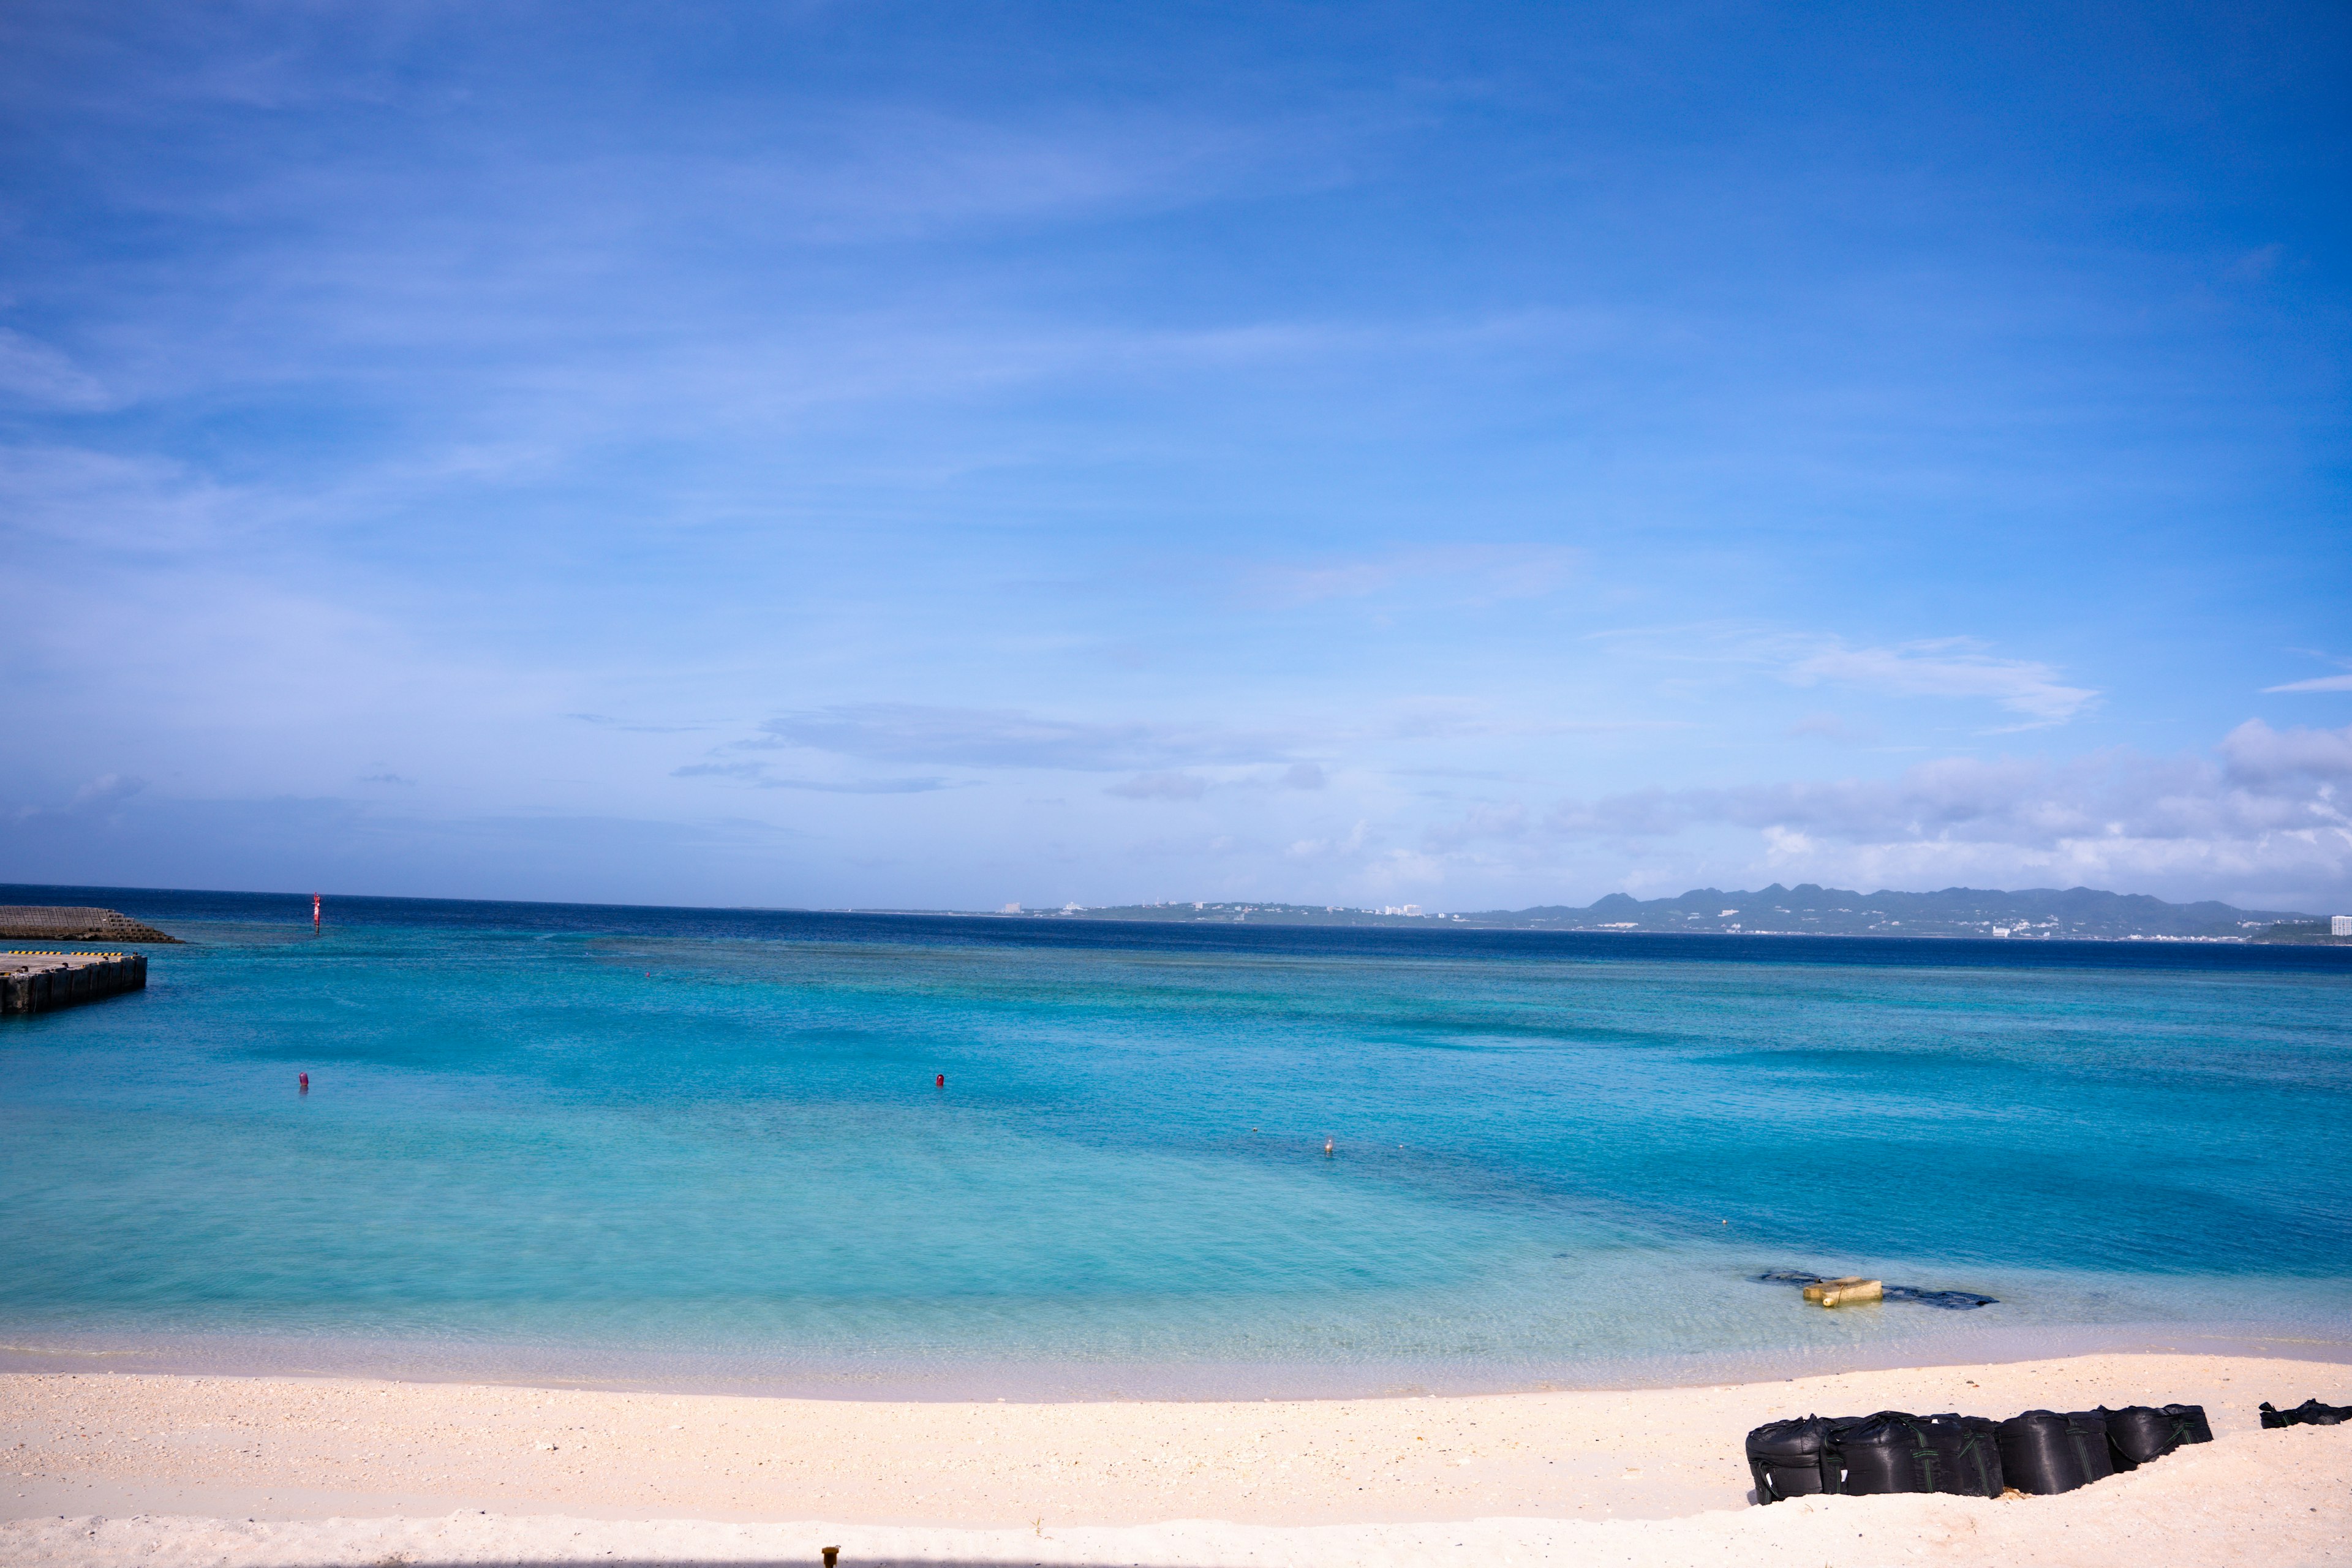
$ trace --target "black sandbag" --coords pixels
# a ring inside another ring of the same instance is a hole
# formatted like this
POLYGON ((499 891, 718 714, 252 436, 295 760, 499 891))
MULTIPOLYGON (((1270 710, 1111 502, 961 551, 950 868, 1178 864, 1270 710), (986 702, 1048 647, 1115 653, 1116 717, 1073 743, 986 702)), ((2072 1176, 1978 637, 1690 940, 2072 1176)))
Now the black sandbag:
POLYGON ((1857 1418, 1826 1418, 1811 1415, 1760 1425, 1747 1436, 1746 1447, 1758 1504, 1835 1490, 1836 1472, 1828 1468, 1830 1434, 1840 1426, 1853 1425, 1857 1418))
POLYGON ((2188 1444, 2207 1443, 2213 1439, 2202 1405, 2169 1405, 2161 1407, 2136 1406, 2095 1412, 2105 1421, 2112 1463, 2117 1472, 2131 1470, 2188 1444))
POLYGON ((2261 1424, 2263 1428, 2282 1428, 2297 1425, 2336 1426, 2352 1419, 2352 1406, 2329 1406, 2312 1397, 2300 1406, 2283 1412, 2277 1410, 2267 1401, 2260 1405, 2261 1424))
POLYGON ((2063 1414, 2036 1409, 1998 1424, 1998 1440, 2007 1485, 2033 1495, 2053 1495, 2069 1491, 2113 1475, 2114 1468, 2105 1423, 2095 1411, 2063 1414))
POLYGON ((1889 1410, 1836 1428, 1831 1435, 1830 1464, 1839 1472, 1837 1489, 1843 1494, 1936 1493, 1998 1498, 2004 1490, 2004 1476, 1995 1424, 1987 1418, 1948 1414, 1921 1416, 1889 1410))

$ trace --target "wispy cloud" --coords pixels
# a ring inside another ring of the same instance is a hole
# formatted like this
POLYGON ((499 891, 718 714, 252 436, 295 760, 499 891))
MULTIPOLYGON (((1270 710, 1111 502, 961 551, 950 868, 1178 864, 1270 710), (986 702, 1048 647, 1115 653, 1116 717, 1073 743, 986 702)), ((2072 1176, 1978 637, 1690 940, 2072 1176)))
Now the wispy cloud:
POLYGON ((1198 800, 1215 790, 1237 794, 1265 794, 1272 791, 1322 791, 1328 786, 1329 779, 1320 763, 1302 760, 1276 772, 1263 768, 1229 770, 1214 780, 1191 772, 1166 770, 1144 773, 1106 787, 1104 793, 1122 798, 1143 800, 1198 800))
POLYGON ((1196 775, 1177 772, 1162 772, 1139 775, 1106 787, 1104 793, 1124 798, 1139 800, 1198 800, 1205 795, 1209 786, 1207 781, 1196 775))
POLYGON ((1497 804, 1483 803, 1474 805, 1456 821, 1432 826, 1423 835, 1423 849, 1433 854, 1457 849, 1480 839, 1520 839, 1534 825, 1529 813, 1522 804, 1515 801, 1497 804))
POLYGON ((17 332, 0 328, 0 399, 41 409, 84 412, 105 407, 110 400, 100 383, 56 349, 17 332))
POLYGON ((1993 657, 1973 639, 1947 638, 1916 641, 1890 647, 1825 647, 1797 659, 1787 668, 1786 678, 1801 687, 1826 682, 1893 695, 1985 699, 2025 718, 2032 726, 2060 724, 2078 715, 2100 698, 2095 689, 2064 684, 2054 667, 2036 661, 1993 657))
POLYGON ((1291 185, 1328 155, 1331 130, 1305 121, 1255 126, 1160 113, 1143 108, 1015 124, 896 104, 845 112, 837 104, 783 132, 803 144, 799 157, 593 160, 577 169, 583 186, 628 192, 642 204, 690 211, 736 213, 740 223, 810 243, 854 243, 929 237, 957 228, 1181 205, 1247 184, 1291 185))
POLYGON ((925 793, 958 787, 953 782, 939 777, 825 780, 776 774, 764 763, 744 762, 688 764, 672 770, 671 776, 681 778, 723 778, 762 789, 856 795, 898 795, 925 793))
MULTIPOLYGON (((1543 831, 1567 837, 1633 840, 1669 837, 1712 825, 1801 832, 1815 839, 1866 844, 1969 841, 2043 850, 2074 839, 2226 842, 2288 836, 2333 858, 2352 855, 2352 729, 2277 731, 2252 720, 2223 737, 2210 756, 2151 757, 2121 749, 2063 763, 2027 758, 1946 758, 1918 764, 1890 779, 1799 781, 1748 786, 1639 790, 1559 803, 1539 819, 1543 831)), ((1479 807, 1435 835, 1436 842, 1455 846, 1480 837, 1517 837, 1529 826, 1516 807, 1479 807)))
POLYGON ((632 721, 611 716, 586 712, 571 712, 561 715, 563 719, 626 732, 651 733, 686 733, 710 729, 709 725, 678 724, 659 724, 632 721))
POLYGON ((1302 606, 1323 602, 1407 595, 1418 601, 1438 600, 1473 606, 1502 601, 1544 597, 1570 583, 1581 565, 1581 551, 1549 546, 1458 545, 1296 563, 1258 565, 1245 570, 1240 582, 1244 598, 1278 607, 1302 606))
POLYGON ((762 736, 737 743, 745 748, 803 748, 877 761, 960 765, 996 769, 1051 769, 1099 772, 1160 769, 1189 764, 1286 762, 1296 742, 1291 737, 1205 724, 1058 720, 1013 711, 870 702, 782 714, 761 726, 762 736))
POLYGON ((139 777, 109 773, 80 784, 66 801, 50 805, 29 803, 18 805, 8 815, 14 821, 22 822, 42 816, 66 817, 80 816, 102 816, 144 792, 146 782, 139 777))
POLYGON ((2352 691, 2352 672, 2338 675, 2309 679, 2263 689, 2265 693, 2325 692, 2352 691))
POLYGON ((647 879, 683 872, 696 880, 672 894, 688 901, 740 904, 773 901, 778 879, 793 872, 785 849, 806 837, 788 826, 734 818, 689 822, 551 813, 501 813, 448 817, 374 809, 346 799, 302 797, 187 799, 148 791, 132 799, 118 795, 104 808, 60 817, 53 808, 27 820, 0 813, 0 861, 26 880, 203 888, 345 889, 400 896, 608 900, 616 868, 647 879))
POLYGON ((1879 739, 1879 731, 1875 726, 1859 722, 1843 715, 1828 712, 1815 712, 1804 716, 1790 725, 1785 732, 1791 738, 1809 738, 1844 743, 1864 743, 1879 739))
POLYGON ((1346 835, 1335 837, 1312 837, 1293 841, 1283 852, 1286 858, 1295 861, 1352 858, 1362 854, 1371 837, 1371 827, 1368 819, 1359 819, 1346 835))
POLYGON ((132 555, 152 556, 216 547, 285 519, 290 508, 285 499, 249 488, 223 485, 169 458, 122 456, 64 445, 21 445, 0 447, 0 528, 81 547, 100 544, 132 555))

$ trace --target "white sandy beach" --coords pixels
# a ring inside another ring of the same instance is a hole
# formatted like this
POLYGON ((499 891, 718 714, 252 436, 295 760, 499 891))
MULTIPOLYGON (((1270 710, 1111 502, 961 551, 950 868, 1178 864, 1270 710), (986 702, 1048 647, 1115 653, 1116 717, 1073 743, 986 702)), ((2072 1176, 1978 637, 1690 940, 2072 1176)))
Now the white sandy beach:
POLYGON ((1750 1560, 2140 1564, 2352 1562, 2352 1428, 2258 1430, 2257 1402, 2352 1398, 2352 1369, 2326 1363, 2221 1356, 2121 1354, 1679 1389, 1265 1403, 943 1404, 823 1401, 339 1379, 192 1377, 118 1373, 0 1376, 0 1442, 9 1456, 0 1553, 8 1563, 329 1563, 619 1561, 815 1562, 819 1545, 840 1544, 844 1562, 1233 1563, 1580 1561, 1651 1564, 1750 1560), (1988 1415, 2169 1400, 2204 1404, 2218 1440, 2062 1499, 1840 1498, 1755 1509, 1739 1445, 1748 1427, 1786 1415, 1952 1410, 1988 1415))

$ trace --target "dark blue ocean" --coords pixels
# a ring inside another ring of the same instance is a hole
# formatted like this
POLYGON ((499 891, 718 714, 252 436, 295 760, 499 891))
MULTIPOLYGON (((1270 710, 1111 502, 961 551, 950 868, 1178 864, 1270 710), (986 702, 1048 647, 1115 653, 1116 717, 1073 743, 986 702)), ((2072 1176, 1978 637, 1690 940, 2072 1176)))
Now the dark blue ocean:
POLYGON ((300 1368, 874 1392, 1295 1393, 1715 1377, 1811 1366, 2229 1339, 2334 1355, 2352 1336, 2352 950, 1279 928, 332 899, 314 936, 307 897, 0 887, 0 902, 104 903, 189 940, 152 950, 145 993, 0 1026, 0 1364, 300 1368), (1828 1312, 1754 1275, 1790 1268, 1997 1297, 1968 1313, 1900 1302, 1828 1312))

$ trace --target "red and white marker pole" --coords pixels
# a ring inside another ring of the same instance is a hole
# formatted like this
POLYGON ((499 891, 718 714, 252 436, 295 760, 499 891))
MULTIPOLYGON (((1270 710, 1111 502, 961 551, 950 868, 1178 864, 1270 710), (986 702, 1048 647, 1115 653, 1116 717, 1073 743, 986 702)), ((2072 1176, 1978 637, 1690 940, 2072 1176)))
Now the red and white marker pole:
POLYGON ((321 919, 321 896, 314 891, 313 909, 314 932, 320 928, 321 919))

